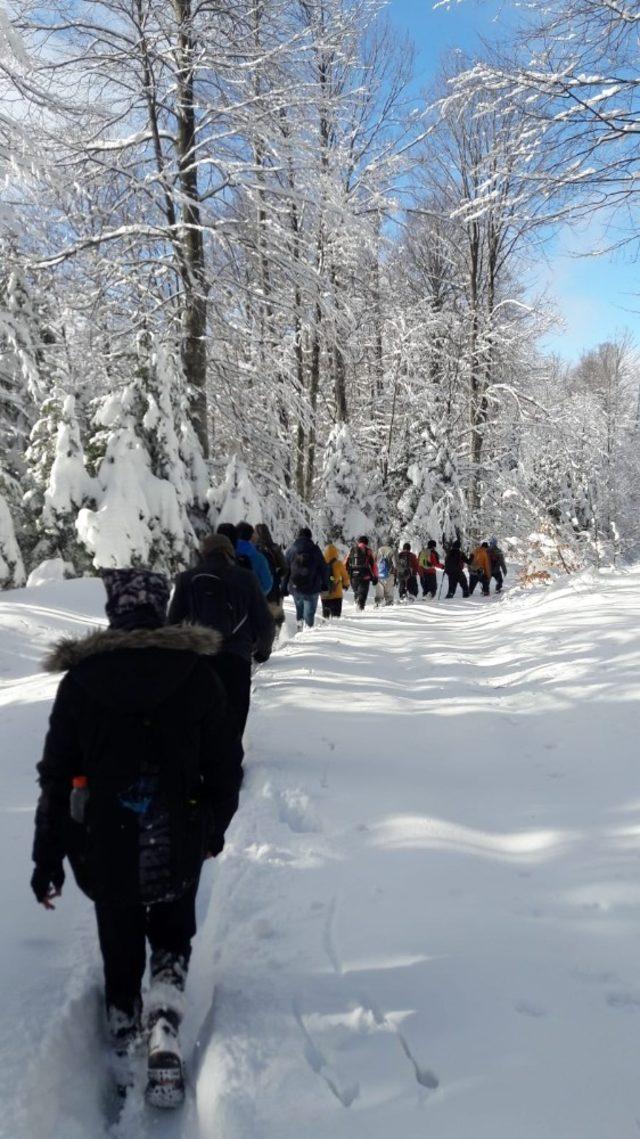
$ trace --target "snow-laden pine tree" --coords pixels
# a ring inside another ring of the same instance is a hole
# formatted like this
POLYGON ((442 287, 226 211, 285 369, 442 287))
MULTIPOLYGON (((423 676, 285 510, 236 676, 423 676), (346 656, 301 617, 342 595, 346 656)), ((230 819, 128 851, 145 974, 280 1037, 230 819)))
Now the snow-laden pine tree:
POLYGON ((57 397, 59 405, 51 465, 43 457, 39 474, 43 478, 47 465, 46 480, 43 484, 40 541, 32 553, 32 561, 58 557, 79 572, 89 568, 89 559, 86 551, 78 541, 75 525, 76 517, 81 509, 93 505, 97 488, 94 480, 87 471, 75 405, 75 396, 59 393, 57 397))
POLYGON ((92 556, 94 567, 144 564, 170 572, 183 568, 188 564, 195 542, 195 535, 188 518, 186 507, 190 488, 178 450, 175 428, 166 399, 166 376, 161 382, 154 368, 149 372, 150 361, 145 357, 139 365, 133 380, 122 389, 105 397, 100 403, 94 419, 97 432, 92 441, 93 456, 101 457, 97 471, 96 509, 81 509, 77 521, 78 536, 92 556), (171 457, 177 455, 176 468, 171 467, 171 457))
POLYGON ((372 520, 365 513, 363 507, 366 503, 366 485, 348 424, 338 422, 331 431, 324 450, 319 501, 319 528, 329 541, 350 543, 364 532, 373 542, 375 535, 372 520))
POLYGON ((255 526, 265 519, 263 505, 247 466, 235 453, 228 462, 223 480, 219 487, 210 492, 209 498, 211 511, 216 520, 216 524, 224 522, 235 524, 244 520, 255 526))
POLYGON ((26 582, 23 561, 16 537, 11 511, 6 497, 2 492, 5 485, 4 481, 0 475, 0 588, 20 587, 26 582))

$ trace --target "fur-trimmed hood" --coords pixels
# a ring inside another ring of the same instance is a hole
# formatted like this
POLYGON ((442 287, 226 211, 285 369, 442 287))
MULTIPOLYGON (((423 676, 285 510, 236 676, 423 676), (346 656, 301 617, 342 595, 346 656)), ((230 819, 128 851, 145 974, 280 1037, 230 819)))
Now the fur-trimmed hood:
POLYGON ((65 638, 53 645, 43 662, 44 671, 53 673, 66 671, 92 657, 122 649, 146 649, 150 648, 182 651, 207 656, 218 654, 222 644, 222 635, 215 630, 202 626, 185 624, 173 626, 163 626, 153 629, 122 630, 98 629, 81 638, 65 638))

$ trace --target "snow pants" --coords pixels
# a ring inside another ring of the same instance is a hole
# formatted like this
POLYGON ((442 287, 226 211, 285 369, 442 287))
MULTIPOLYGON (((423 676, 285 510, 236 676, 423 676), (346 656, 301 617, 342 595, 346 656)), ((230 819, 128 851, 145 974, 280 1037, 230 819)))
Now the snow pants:
POLYGON ((424 572, 421 579, 422 589, 422 596, 428 596, 435 597, 437 592, 437 576, 435 571, 424 572))
POLYGON ((483 596, 489 596, 489 581, 485 574, 470 572, 469 577, 469 595, 473 594, 477 585, 481 585, 483 596))
POLYGON ((418 593, 418 581, 416 575, 412 575, 408 577, 399 579, 399 598, 402 599, 406 597, 407 593, 417 599, 418 593))
POLYGON ((375 588, 375 601, 377 605, 383 602, 387 605, 392 605, 394 600, 395 578, 395 574, 390 574, 384 581, 379 580, 375 588))
POLYGON ((341 617, 343 598, 329 598, 327 599, 322 599, 322 614, 324 618, 341 617))
POLYGON ((309 594, 304 594, 291 590, 294 601, 296 610, 296 618, 298 622, 303 621, 310 627, 313 627, 319 598, 319 593, 309 594))
POLYGON ((492 578, 496 580, 496 587, 495 592, 499 592, 502 590, 503 582, 503 577, 502 573, 500 569, 495 569, 492 574, 492 578))
POLYGON ((352 576, 352 587, 357 608, 361 610, 365 608, 370 586, 370 580, 361 580, 357 578, 354 580, 352 576))
POLYGON ((469 589, 466 576, 462 570, 448 572, 448 587, 447 598, 453 598, 455 594, 458 585, 461 587, 464 597, 469 597, 469 589))
POLYGON ((241 740, 245 728, 250 706, 251 682, 251 662, 234 653, 223 652, 208 658, 211 666, 221 680, 238 725, 238 733, 241 740))
POLYGON ((141 1008, 141 986, 146 964, 146 940, 150 946, 150 979, 174 985, 179 992, 183 990, 191 951, 191 942, 196 932, 195 900, 198 886, 196 882, 177 900, 149 905, 119 905, 115 902, 95 902, 99 941, 103 959, 105 983, 105 997, 108 1014, 115 1012, 132 1021, 138 1016, 141 1008))

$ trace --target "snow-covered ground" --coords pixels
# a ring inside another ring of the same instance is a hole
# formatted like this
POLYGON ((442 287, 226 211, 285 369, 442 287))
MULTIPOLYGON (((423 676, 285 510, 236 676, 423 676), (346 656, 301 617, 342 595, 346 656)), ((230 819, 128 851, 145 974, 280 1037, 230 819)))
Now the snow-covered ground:
POLYGON ((0 703, 3 774, 1 850, 3 933, 2 941, 1 1134, 9 1139, 97 1139, 101 1136, 244 1139, 632 1139, 640 1130, 640 784, 638 757, 638 696, 640 692, 640 571, 584 575, 526 593, 515 590, 501 599, 425 603, 356 615, 288 640, 257 674, 249 739, 246 785, 223 859, 207 867, 199 899, 201 925, 193 959, 184 1032, 191 1090, 183 1111, 161 1117, 133 1104, 116 1127, 109 1124, 99 997, 99 971, 90 906, 70 880, 54 915, 37 907, 28 889, 34 774, 55 682, 40 673, 39 658, 54 636, 89 629, 102 610, 101 585, 89 580, 7 593, 0 602, 0 703))

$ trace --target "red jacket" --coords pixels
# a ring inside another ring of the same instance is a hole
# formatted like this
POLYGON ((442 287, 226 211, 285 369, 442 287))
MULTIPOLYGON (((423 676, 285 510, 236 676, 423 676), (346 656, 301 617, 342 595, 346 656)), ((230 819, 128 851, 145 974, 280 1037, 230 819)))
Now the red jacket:
POLYGON ((354 549, 358 548, 364 551, 366 559, 366 567, 362 576, 365 581, 377 580, 377 568, 372 550, 367 546, 362 543, 357 543, 356 547, 353 547, 346 558, 344 564, 351 578, 355 575, 358 578, 358 573, 354 569, 354 563, 351 556, 354 549))
POLYGON ((422 560, 422 554, 421 557, 421 563, 420 567, 422 572, 425 573, 435 572, 436 568, 444 569, 443 565, 439 560, 437 553, 435 549, 429 549, 427 553, 428 560, 426 561, 422 560))
POLYGON ((400 577, 400 568, 405 560, 405 554, 409 553, 409 566, 410 576, 420 576, 420 566, 416 554, 409 551, 401 551, 397 554, 398 564, 398 572, 400 577))

